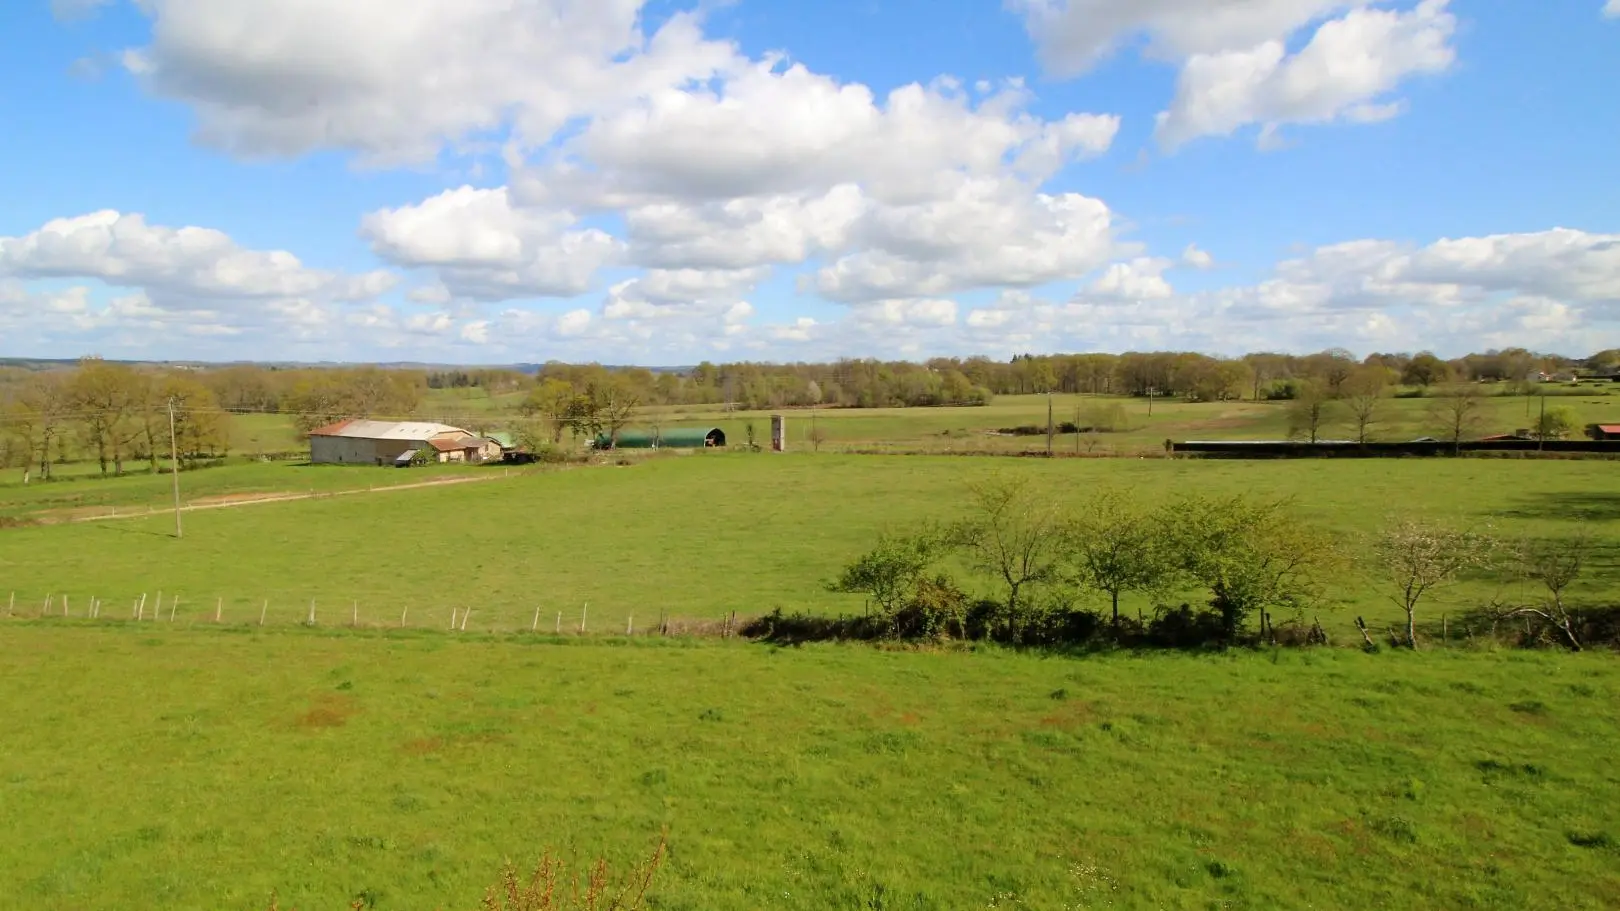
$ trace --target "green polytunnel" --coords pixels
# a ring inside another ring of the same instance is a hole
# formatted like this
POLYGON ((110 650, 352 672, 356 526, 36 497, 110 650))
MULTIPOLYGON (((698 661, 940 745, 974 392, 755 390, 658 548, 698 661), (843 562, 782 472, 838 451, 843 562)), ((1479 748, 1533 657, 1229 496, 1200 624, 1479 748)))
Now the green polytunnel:
POLYGON ((726 443, 725 433, 720 428, 684 428, 664 428, 656 430, 622 430, 618 433, 616 446, 610 435, 604 433, 598 436, 595 442, 596 449, 706 448, 724 447, 726 443))

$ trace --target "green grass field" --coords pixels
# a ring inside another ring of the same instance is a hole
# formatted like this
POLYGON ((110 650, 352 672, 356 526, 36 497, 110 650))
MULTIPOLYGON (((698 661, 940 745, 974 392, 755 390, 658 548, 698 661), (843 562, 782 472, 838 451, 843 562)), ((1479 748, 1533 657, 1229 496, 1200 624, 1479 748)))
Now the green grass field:
POLYGON ((751 644, 571 645, 422 633, 226 632, 0 621, 0 727, 0 831, 0 909, 262 909, 275 888, 284 908, 337 909, 362 896, 376 909, 472 909, 503 859, 530 860, 546 845, 630 862, 669 831, 670 859, 655 885, 652 908, 727 911, 750 909, 1207 908, 1611 908, 1620 903, 1620 785, 1611 756, 1620 713, 1620 667, 1611 656, 1453 651, 1368 656, 1349 650, 1059 660, 1006 653, 899 653, 831 646, 779 651, 751 644))
MULTIPOLYGON (((1605 908, 1620 906, 1620 780, 1611 757, 1620 722, 1620 666, 1612 653, 1527 652, 1437 644, 1418 654, 1331 649, 1072 657, 1031 653, 762 644, 646 635, 660 617, 710 618, 784 610, 856 612, 863 603, 820 586, 883 529, 953 515, 966 483, 998 473, 1029 475, 1055 498, 1077 503, 1103 484, 1129 487, 1151 503, 1188 491, 1294 497, 1300 515, 1335 532, 1355 555, 1388 515, 1413 514, 1518 536, 1598 535, 1597 557, 1573 600, 1609 603, 1620 572, 1620 487, 1613 462, 1470 459, 1239 461, 862 456, 828 453, 694 453, 556 470, 445 466, 427 471, 249 462, 181 475, 188 502, 312 490, 351 495, 190 511, 180 540, 168 515, 0 529, 0 629, 0 886, 0 909, 263 909, 273 889, 286 909, 472 910, 504 860, 532 861, 546 845, 629 864, 669 832, 670 859, 654 887, 652 909, 1605 908), (526 634, 532 623, 573 630, 586 603, 590 637, 526 634), (461 478, 488 481, 373 493, 367 487, 461 478), (129 621, 133 601, 161 591, 141 624, 129 621), (470 609, 466 633, 449 633, 451 612, 470 609), (83 618, 92 597, 104 603, 100 622, 83 618)), ((0 487, 0 517, 165 505, 170 478, 143 476, 0 487)), ((1351 617, 1395 618, 1361 561, 1335 580, 1320 616, 1340 646, 1352 645, 1351 617)), ((1496 584, 1474 580, 1425 608, 1431 621, 1498 593, 1496 584)))
MULTIPOLYGON (((1598 598, 1620 578, 1620 491, 1611 462, 1468 459, 1351 460, 1262 462, 1137 459, 1030 460, 951 457, 704 453, 648 459, 638 464, 495 475, 503 469, 463 469, 461 476, 494 477, 489 482, 198 511, 187 514, 185 539, 174 540, 169 515, 0 530, 0 599, 13 593, 35 613, 49 594, 86 607, 93 596, 112 606, 106 617, 125 617, 141 593, 182 596, 177 622, 210 621, 220 601, 227 622, 255 622, 266 605, 269 623, 302 622, 313 599, 326 623, 398 624, 402 611, 411 625, 447 628, 452 610, 474 609, 468 630, 528 630, 537 611, 546 629, 576 627, 582 610, 592 631, 624 630, 631 618, 645 631, 662 615, 693 618, 764 614, 776 608, 827 613, 861 611, 861 598, 827 594, 820 585, 885 529, 953 515, 967 482, 999 472, 1028 475, 1058 499, 1079 503, 1099 485, 1128 486, 1151 502, 1181 491, 1295 497, 1300 515, 1337 533, 1354 554, 1391 514, 1412 515, 1490 529, 1504 536, 1559 536, 1587 526, 1599 535, 1600 554, 1575 597, 1598 598)), ((437 475, 385 468, 260 465, 185 474, 182 480, 231 479, 273 488, 417 481, 437 475)), ((1337 580, 1322 622, 1345 636, 1355 613, 1391 620, 1397 611, 1370 582, 1361 564, 1337 580)), ((168 492, 163 478, 134 478, 73 485, 112 493, 126 485, 162 499, 168 492)), ((1431 619, 1492 595, 1495 587, 1479 582, 1430 607, 1431 619)), ((1126 601, 1127 611, 1152 608, 1147 602, 1126 601)))

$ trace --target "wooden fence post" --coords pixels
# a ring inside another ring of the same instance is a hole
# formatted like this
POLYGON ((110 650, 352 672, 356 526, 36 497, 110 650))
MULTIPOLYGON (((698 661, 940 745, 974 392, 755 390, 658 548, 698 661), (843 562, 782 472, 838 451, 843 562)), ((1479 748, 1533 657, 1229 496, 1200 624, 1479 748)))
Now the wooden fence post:
POLYGON ((460 627, 460 631, 466 631, 466 626, 472 610, 470 607, 462 611, 462 615, 460 627))
POLYGON ((222 597, 218 597, 216 601, 216 610, 214 622, 218 623, 221 622, 222 616, 222 597))
POLYGON ((531 625, 531 633, 537 632, 539 617, 540 619, 540 608, 537 604, 531 625))
POLYGON ((176 595, 171 603, 171 611, 170 622, 173 623, 176 615, 178 606, 180 599, 178 595, 176 595))
POLYGON ((9 617, 13 615, 15 602, 15 593, 13 590, 10 594, 8 602, 7 615, 9 617))
POLYGON ((408 604, 402 610, 400 625, 402 629, 406 627, 406 620, 408 612, 408 604))
POLYGON ((585 602, 582 608, 581 620, 579 630, 580 634, 584 634, 587 628, 586 624, 587 620, 588 602, 585 602))
POLYGON ((48 616, 54 599, 53 595, 48 594, 43 605, 40 616, 43 617, 48 616))
POLYGON ((356 599, 353 603, 353 608, 351 622, 351 628, 357 628, 358 624, 358 603, 356 599))
POLYGON ((312 626, 316 624, 316 600, 311 598, 308 619, 308 624, 312 626))
MULTIPOLYGON (((161 621, 162 592, 159 590, 156 594, 154 616, 154 622, 161 621)), ((144 594, 143 596, 143 614, 144 612, 144 594)))
POLYGON ((1449 634, 1448 617, 1444 613, 1442 616, 1442 640, 1444 646, 1449 646, 1449 634))
POLYGON ((64 618, 69 616, 69 596, 64 593, 63 600, 63 616, 64 618))
POLYGON ((268 605, 268 600, 267 599, 263 602, 258 626, 263 627, 265 623, 268 605))
POLYGON ((458 609, 452 606, 452 614, 450 622, 450 628, 453 632, 457 627, 457 619, 458 609))
POLYGON ((562 617, 562 611, 559 610, 557 614, 555 634, 560 636, 560 632, 562 617))
POLYGON ((633 634, 633 614, 628 616, 626 635, 631 637, 633 634))

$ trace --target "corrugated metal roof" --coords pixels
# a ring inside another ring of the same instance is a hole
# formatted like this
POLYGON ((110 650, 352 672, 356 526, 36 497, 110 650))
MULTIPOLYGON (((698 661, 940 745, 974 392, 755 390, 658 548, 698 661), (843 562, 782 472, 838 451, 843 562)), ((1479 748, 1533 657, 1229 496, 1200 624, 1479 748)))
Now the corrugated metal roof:
POLYGON ((397 422, 366 420, 350 420, 323 427, 311 432, 311 436, 333 436, 349 438, 395 440, 425 440, 434 436, 447 433, 466 433, 463 429, 432 422, 397 422))
POLYGON ((428 442, 433 448, 441 452, 447 452, 480 447, 480 440, 476 437, 465 433, 459 434, 442 435, 431 438, 428 442))
POLYGON ((1607 433, 1620 433, 1620 424, 1596 424, 1597 428, 1602 432, 1607 433))

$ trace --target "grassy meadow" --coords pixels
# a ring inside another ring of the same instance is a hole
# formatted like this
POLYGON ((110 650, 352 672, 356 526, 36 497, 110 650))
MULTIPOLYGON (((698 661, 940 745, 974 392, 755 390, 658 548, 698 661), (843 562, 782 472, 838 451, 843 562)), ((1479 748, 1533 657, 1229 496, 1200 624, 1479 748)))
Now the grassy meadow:
MULTIPOLYGON (((315 600, 319 621, 387 625, 447 628, 453 611, 474 610, 468 630, 528 630, 538 612, 545 629, 575 628, 583 611, 590 630, 649 629, 659 617, 706 618, 784 611, 859 612, 861 598, 827 594, 820 585, 885 529, 954 516, 966 484, 999 472, 1029 476, 1058 499, 1079 502, 1100 486, 1123 486, 1152 501, 1183 491, 1294 497, 1299 514, 1339 534, 1354 554, 1391 514, 1413 515, 1491 529, 1502 535, 1553 537, 1588 527, 1600 536, 1600 557, 1575 595, 1591 599, 1611 590, 1620 569, 1620 492, 1612 462, 1469 459, 1234 461, 1143 459, 1018 460, 930 456, 700 453, 643 459, 634 464, 504 473, 502 469, 464 469, 458 475, 491 478, 479 483, 188 512, 184 540, 174 540, 170 515, 15 528, 0 532, 0 599, 15 591, 24 611, 37 613, 49 594, 82 608, 99 597, 107 619, 126 617, 142 593, 183 598, 175 622, 211 622, 217 606, 227 622, 300 623, 315 600)), ((1325 626, 1348 637, 1353 615, 1394 619, 1395 607, 1370 583, 1361 566, 1347 570, 1322 613, 1325 626)), ((254 475, 282 472, 293 490, 320 481, 354 486, 435 477, 391 468, 273 465, 242 468, 254 475)), ((1431 617, 1492 596, 1495 586, 1479 581, 1434 604, 1431 617)), ((152 485, 166 497, 165 479, 134 478, 76 485, 116 491, 120 485, 152 485)), ((231 477, 236 468, 182 475, 182 480, 231 477)), ((1127 612, 1153 607, 1127 599, 1127 612)))
POLYGON ((0 723, 6 732, 0 777, 0 907, 34 909, 263 909, 273 888, 286 908, 472 909, 503 859, 532 860, 544 846, 631 863, 668 830, 670 851, 651 909, 1302 908, 1614 908, 1620 901, 1620 784, 1611 756, 1620 708, 1620 667, 1611 656, 1463 651, 1369 655, 1348 650, 1056 659, 1008 653, 891 652, 835 645, 783 651, 739 643, 580 645, 429 633, 239 632, 0 623, 0 723))
MULTIPOLYGON (((1102 486, 1127 487, 1152 503, 1185 491, 1283 496, 1357 555, 1319 614, 1338 646, 1354 644, 1354 615, 1378 625, 1397 614, 1368 571, 1365 542, 1390 515, 1415 515, 1517 536, 1597 535, 1597 557, 1571 600, 1610 603, 1620 572, 1620 486, 1613 461, 1472 459, 1244 461, 1135 458, 1053 460, 842 454, 838 449, 1044 447, 1044 440, 984 436, 983 429, 1045 421, 1045 399, 1002 399, 989 408, 820 413, 830 439, 821 452, 660 454, 557 469, 336 467, 249 460, 180 475, 185 501, 202 506, 268 494, 353 493, 187 512, 182 540, 168 517, 60 519, 168 505, 170 477, 146 475, 1 486, 0 550, 0 863, 0 910, 263 909, 275 889, 284 908, 472 911, 504 860, 531 861, 547 846, 627 864, 645 856, 666 830, 670 852, 650 909, 1519 908, 1599 909, 1620 906, 1620 664, 1610 652, 1511 651, 1453 641, 1416 654, 1329 649, 1061 656, 993 649, 919 650, 827 645, 782 649, 745 641, 646 636, 661 615, 702 620, 772 611, 860 612, 861 598, 826 593, 820 585, 885 529, 954 515, 966 484, 998 473, 1028 476, 1057 499, 1077 503, 1102 486), (471 482, 374 493, 369 488, 463 479, 471 482), (142 623, 129 622, 132 603, 157 592, 142 623), (452 614, 472 608, 465 633, 448 633, 452 614), (549 634, 576 628, 583 610, 593 637, 549 634)), ((1154 451, 1163 437, 1280 437, 1280 405, 1196 405, 1131 403, 1144 425, 1108 445, 1154 451)), ((1429 621, 1501 593, 1497 582, 1472 579, 1426 607, 1429 621)), ((1391 432, 1415 437, 1421 402, 1392 413, 1391 432)), ((1512 430, 1523 400, 1488 399, 1495 420, 1512 430)), ((1610 398, 1571 399, 1587 421, 1608 418, 1610 398)), ((748 419, 768 436, 766 416, 718 415, 738 443, 748 419)), ((699 424, 716 415, 680 410, 659 420, 699 424)), ((279 432, 261 416, 250 432, 279 432)), ((796 441, 809 421, 792 413, 796 441)))

